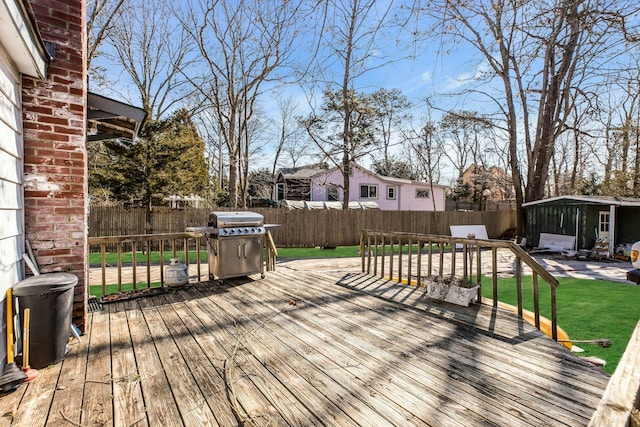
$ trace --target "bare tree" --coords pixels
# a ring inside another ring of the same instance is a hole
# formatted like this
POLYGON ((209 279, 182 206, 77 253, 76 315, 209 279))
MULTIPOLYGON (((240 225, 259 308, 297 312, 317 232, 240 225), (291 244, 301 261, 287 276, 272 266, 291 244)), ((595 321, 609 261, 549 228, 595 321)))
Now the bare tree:
POLYGON ((199 55, 188 67, 183 67, 182 72, 210 107, 220 130, 220 136, 229 157, 228 188, 231 206, 238 207, 238 189, 246 188, 246 183, 239 185, 239 178, 247 176, 245 168, 249 157, 248 147, 251 143, 250 122, 256 111, 257 102, 267 83, 281 79, 285 71, 284 64, 293 53, 300 2, 265 2, 257 0, 242 0, 235 2, 212 0, 193 0, 185 5, 186 9, 179 12, 184 30, 188 33, 192 44, 197 48, 199 55))
MULTIPOLYGON (((389 36, 386 31, 396 26, 393 2, 383 4, 374 0, 328 0, 323 11, 323 19, 318 46, 322 47, 314 58, 316 63, 312 75, 316 82, 320 81, 327 88, 324 93, 331 93, 339 95, 338 105, 341 110, 341 131, 342 149, 338 152, 333 152, 331 161, 339 167, 343 177, 343 208, 348 209, 350 190, 349 179, 353 162, 357 159, 353 157, 357 143, 353 127, 357 120, 352 119, 353 110, 356 106, 353 95, 357 92, 358 81, 373 69, 383 67, 398 57, 390 54, 381 59, 378 54, 384 39, 388 44, 389 36)), ((397 8, 395 12, 401 13, 403 9, 397 8)))
MULTIPOLYGON (((418 173, 419 177, 429 183, 431 194, 434 194, 433 189, 433 184, 438 183, 440 179, 441 163, 445 150, 441 140, 438 135, 438 129, 437 125, 429 120, 423 120, 422 125, 417 129, 411 129, 406 133, 406 138, 409 143, 408 148, 408 158, 412 159, 412 163, 418 173)), ((436 203, 435 198, 432 198, 434 212, 436 209, 436 203)))
POLYGON ((136 90, 143 108, 151 119, 157 120, 169 113, 182 101, 181 91, 185 82, 179 71, 189 52, 189 46, 179 24, 174 17, 167 0, 161 0, 150 2, 142 0, 127 0, 130 7, 119 12, 116 23, 117 27, 110 33, 109 40, 115 51, 109 56, 126 72, 136 90))
POLYGON ((636 5, 630 2, 616 4, 615 10, 610 2, 598 0, 555 0, 535 2, 518 2, 510 0, 498 0, 490 2, 444 1, 431 2, 423 9, 438 21, 438 34, 446 42, 462 42, 480 57, 477 72, 472 81, 474 85, 469 94, 493 101, 498 113, 502 118, 502 127, 508 138, 510 167, 515 186, 518 211, 518 236, 525 234, 525 220, 522 202, 542 199, 557 137, 567 129, 566 123, 573 104, 581 100, 580 93, 600 75, 599 71, 616 50, 624 49, 623 40, 625 16, 636 5))
POLYGON ((283 152, 288 155, 292 167, 296 167, 297 162, 307 148, 303 144, 301 140, 301 129, 298 124, 296 118, 299 106, 297 103, 290 98, 283 98, 278 103, 278 117, 272 122, 277 129, 276 141, 277 140, 276 150, 271 171, 274 177, 283 152))
POLYGON ((387 165, 391 162, 390 149, 394 143, 401 143, 401 127, 403 124, 411 121, 411 116, 410 109, 412 105, 406 96, 398 89, 389 89, 381 88, 371 94, 372 103, 376 111, 375 119, 376 125, 376 138, 381 141, 382 151, 382 156, 381 163, 387 165))
POLYGON ((87 69, 92 70, 92 60, 99 55, 99 49, 103 42, 109 37, 116 27, 116 17, 127 0, 89 0, 87 3, 87 20, 86 24, 87 32, 87 69))
POLYGON ((313 142, 320 149, 322 156, 342 172, 345 184, 341 186, 344 196, 343 204, 348 205, 349 176, 344 176, 346 170, 350 171, 352 164, 371 153, 373 149, 379 147, 374 138, 374 129, 375 111, 370 97, 365 94, 348 91, 348 106, 344 107, 344 100, 342 90, 333 91, 326 90, 320 112, 314 112, 305 118, 301 118, 299 122, 313 142), (346 126, 350 135, 344 136, 345 120, 345 113, 348 117, 349 122, 346 126), (345 158, 349 163, 348 167, 344 165, 345 158))

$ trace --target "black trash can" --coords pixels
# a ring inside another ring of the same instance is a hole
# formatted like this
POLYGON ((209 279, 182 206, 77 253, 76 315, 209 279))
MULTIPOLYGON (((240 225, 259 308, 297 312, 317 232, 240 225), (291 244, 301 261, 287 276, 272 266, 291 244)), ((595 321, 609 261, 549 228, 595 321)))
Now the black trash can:
POLYGON ((30 277, 15 285, 12 294, 18 298, 20 310, 20 318, 24 320, 24 309, 30 308, 30 338, 29 365, 33 368, 40 369, 59 362, 65 357, 67 343, 70 336, 73 307, 74 287, 78 281, 77 276, 67 273, 49 273, 30 277))

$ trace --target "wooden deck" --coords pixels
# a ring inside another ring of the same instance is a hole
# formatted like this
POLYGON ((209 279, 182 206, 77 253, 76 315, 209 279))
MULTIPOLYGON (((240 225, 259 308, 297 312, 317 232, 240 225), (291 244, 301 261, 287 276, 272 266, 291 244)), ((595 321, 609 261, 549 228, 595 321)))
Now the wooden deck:
POLYGON ((378 426, 391 425, 468 426, 501 425, 505 426, 586 425, 600 400, 610 376, 584 362, 512 314, 485 306, 462 308, 428 301, 419 289, 360 274, 348 274, 338 280, 322 273, 282 271, 268 273, 264 280, 239 279, 225 281, 224 285, 200 284, 161 295, 105 305, 103 310, 91 314, 87 333, 60 364, 41 370, 40 379, 0 398, 0 425, 41 426, 183 426, 291 425, 378 426))

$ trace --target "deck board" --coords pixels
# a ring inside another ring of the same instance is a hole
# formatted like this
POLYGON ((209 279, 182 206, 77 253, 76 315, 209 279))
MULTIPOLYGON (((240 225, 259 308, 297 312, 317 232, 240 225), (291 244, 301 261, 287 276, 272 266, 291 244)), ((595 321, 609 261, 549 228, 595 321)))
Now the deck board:
POLYGON ((56 390, 49 410, 48 421, 51 425, 79 424, 81 419, 81 411, 82 407, 75 402, 81 402, 84 391, 88 352, 89 348, 89 340, 91 324, 88 324, 85 336, 81 338, 80 342, 74 339, 70 343, 70 348, 73 349, 62 364, 60 374, 57 380, 56 390))
POLYGON ((478 305, 462 308, 428 300, 420 289, 361 274, 346 274, 340 279, 320 273, 285 270, 268 273, 264 280, 245 278, 199 284, 152 297, 105 305, 105 311, 91 313, 86 336, 72 347, 63 363, 42 370, 42 378, 0 397, 0 412, 13 415, 0 417, 1 425, 99 425, 236 426, 247 420, 260 426, 291 425, 375 426, 394 425, 439 426, 477 426, 586 425, 604 392, 609 376, 575 356, 509 312, 478 305))
MULTIPOLYGON (((113 412, 111 358, 111 352, 109 310, 102 311, 91 316, 91 322, 90 335, 83 338, 89 340, 89 346, 82 404, 81 420, 80 424, 85 426, 94 425, 101 425, 105 426, 113 424, 113 412)), ((73 348, 74 355, 77 350, 73 348)))
MULTIPOLYGON (((447 389, 446 398, 465 403, 465 417, 476 408, 482 408, 481 401, 473 402, 471 398, 476 395, 480 396, 501 392, 496 387, 492 387, 492 378, 485 378, 481 384, 476 384, 480 375, 484 376, 491 373, 477 368, 470 364, 465 365, 464 354, 457 351, 453 359, 450 348, 461 336, 465 331, 457 328, 451 332, 457 334, 457 339, 446 342, 439 340, 435 342, 408 333, 410 326, 386 322, 376 323, 376 328, 361 328, 358 319, 350 322, 341 317, 310 311, 310 317, 323 317, 322 322, 329 322, 337 324, 347 323, 336 330, 348 330, 351 336, 350 343, 357 343, 366 353, 375 354, 380 358, 379 364, 393 366, 405 362, 409 362, 402 370, 422 381, 425 387, 432 383, 431 388, 434 393, 438 390, 447 389), (439 353, 434 352, 443 344, 445 349, 439 353), (442 366, 443 360, 450 364, 445 370, 442 366), (429 346, 429 352, 423 352, 420 348, 429 346), (438 357, 437 361, 429 361, 433 356, 438 357), (457 381, 455 388, 449 386, 457 381)), ((508 384, 502 392, 506 400, 519 400, 523 396, 515 396, 511 394, 515 384, 508 384)), ((523 425, 524 415, 521 411, 518 415, 510 420, 510 425, 523 425)), ((321 307, 326 310, 329 304, 325 298, 321 307)), ((368 302, 367 306, 371 308, 375 302, 368 302)), ((478 424, 480 420, 475 420, 473 424, 478 424)), ((482 410, 494 410, 490 407, 482 410)), ((528 409, 520 407, 520 411, 528 409)), ((534 415, 538 415, 538 411, 534 411, 534 415)), ((352 347, 351 351, 358 351, 352 347)), ((334 298, 330 295, 326 298, 334 298)), ((489 414, 495 416, 500 414, 489 414)))
POLYGON ((125 303, 127 310, 127 318, 136 360, 140 377, 140 384, 143 396, 145 396, 145 408, 149 426, 174 426, 179 427, 184 425, 174 399, 158 399, 159 404, 149 404, 150 396, 162 396, 166 393, 169 393, 171 389, 144 317, 142 311, 138 309, 138 304, 134 301, 129 301, 125 303))

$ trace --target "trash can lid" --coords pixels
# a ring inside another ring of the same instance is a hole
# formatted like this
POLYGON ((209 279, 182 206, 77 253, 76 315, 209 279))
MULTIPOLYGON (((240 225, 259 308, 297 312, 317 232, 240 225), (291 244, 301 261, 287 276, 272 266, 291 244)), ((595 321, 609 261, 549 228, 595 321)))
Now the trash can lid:
POLYGON ((66 273, 46 273, 36 276, 32 276, 17 283, 13 288, 13 295, 18 296, 38 295, 46 293, 62 292, 72 288, 78 283, 78 277, 72 274, 66 273))

